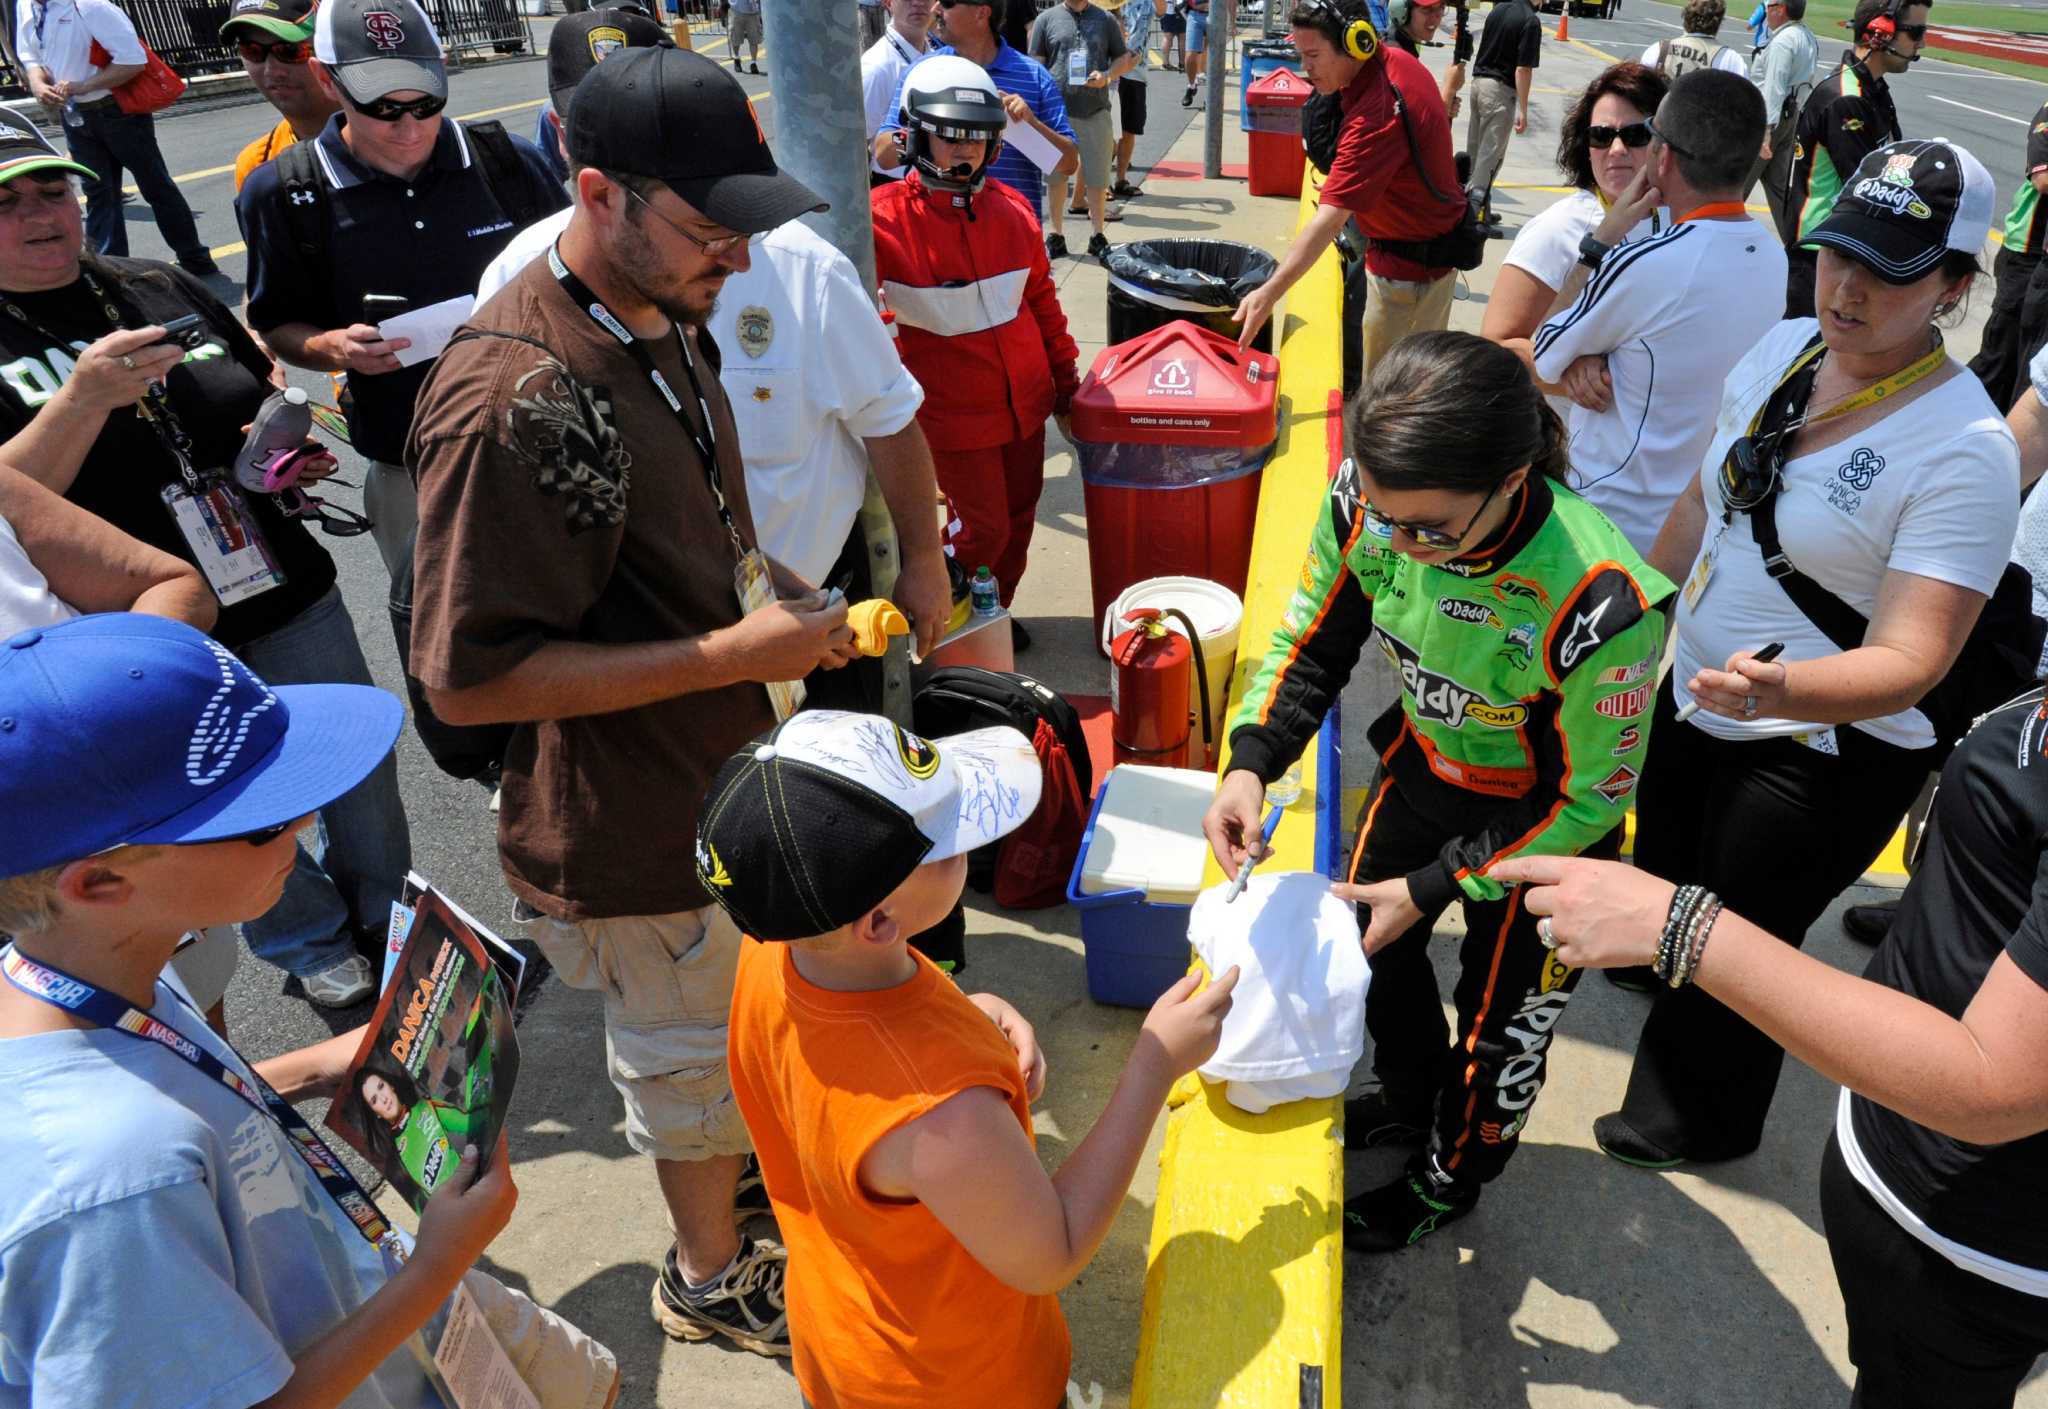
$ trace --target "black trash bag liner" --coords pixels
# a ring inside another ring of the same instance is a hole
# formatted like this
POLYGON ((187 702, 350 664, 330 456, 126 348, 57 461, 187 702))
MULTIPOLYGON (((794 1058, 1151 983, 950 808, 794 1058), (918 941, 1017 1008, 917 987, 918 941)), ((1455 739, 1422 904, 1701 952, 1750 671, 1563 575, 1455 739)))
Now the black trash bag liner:
MULTIPOLYGON (((1111 278, 1108 291, 1108 339, 1112 346, 1182 318, 1234 339, 1239 329, 1230 316, 1242 298, 1268 280, 1278 267, 1275 258, 1264 250, 1231 241, 1177 238, 1133 241, 1112 246, 1102 260, 1111 278)), ((1258 351, 1271 352, 1270 320, 1253 344, 1258 351)))

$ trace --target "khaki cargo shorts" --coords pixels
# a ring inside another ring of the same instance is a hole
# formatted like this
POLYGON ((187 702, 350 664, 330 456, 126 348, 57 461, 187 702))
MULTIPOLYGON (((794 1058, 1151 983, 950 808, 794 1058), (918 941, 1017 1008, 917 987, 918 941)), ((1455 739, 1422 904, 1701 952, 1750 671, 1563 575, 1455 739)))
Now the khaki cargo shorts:
POLYGON ((516 912, 526 932, 569 986, 603 994, 609 1077, 623 1098, 628 1142, 636 1151, 661 1159, 687 1162, 747 1153, 753 1148, 732 1093, 726 1061, 727 1027, 741 937, 731 919, 717 906, 665 915, 565 921, 537 914, 523 904, 516 912))

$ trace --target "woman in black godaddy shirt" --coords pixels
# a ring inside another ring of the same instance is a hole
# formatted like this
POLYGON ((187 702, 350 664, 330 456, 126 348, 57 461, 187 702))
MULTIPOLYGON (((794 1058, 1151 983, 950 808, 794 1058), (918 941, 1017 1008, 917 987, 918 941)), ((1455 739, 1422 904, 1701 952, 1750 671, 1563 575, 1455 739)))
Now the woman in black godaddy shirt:
MULTIPOLYGON (((361 646, 335 585, 335 564, 302 520, 287 516, 273 496, 239 490, 228 470, 250 423, 271 389, 272 363, 222 303, 196 278, 164 263, 87 255, 73 174, 86 170, 61 158, 32 130, 0 118, 0 458, 133 536, 197 566, 222 604, 213 635, 272 684, 371 683, 361 646), (163 325, 194 314, 199 321, 179 338, 166 341, 163 325)), ((388 759, 375 775, 322 813, 328 844, 319 864, 302 850, 278 907, 244 929, 253 951, 298 976, 314 1001, 337 1004, 368 996, 372 978, 352 942, 355 930, 382 930, 411 854, 393 763, 388 759)), ((330 473, 334 462, 324 455, 308 469, 330 473)))

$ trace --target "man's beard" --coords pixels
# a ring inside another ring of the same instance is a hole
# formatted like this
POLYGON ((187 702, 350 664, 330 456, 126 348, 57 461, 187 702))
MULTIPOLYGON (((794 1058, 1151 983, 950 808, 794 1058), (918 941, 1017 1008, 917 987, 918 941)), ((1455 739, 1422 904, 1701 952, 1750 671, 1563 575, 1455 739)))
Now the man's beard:
POLYGON ((692 302, 688 293, 696 291, 691 283, 683 283, 664 277, 665 271, 653 246, 636 226, 628 225, 629 234, 620 240, 617 252, 617 274, 638 297, 657 309, 674 323, 699 329, 708 324, 716 304, 716 291, 704 295, 700 302, 692 302))

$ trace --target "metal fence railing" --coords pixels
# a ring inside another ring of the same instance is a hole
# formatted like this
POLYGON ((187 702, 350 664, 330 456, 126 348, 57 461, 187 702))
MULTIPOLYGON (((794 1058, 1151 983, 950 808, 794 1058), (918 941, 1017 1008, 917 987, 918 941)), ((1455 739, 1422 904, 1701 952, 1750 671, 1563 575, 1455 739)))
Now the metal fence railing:
MULTIPOLYGON (((185 78, 238 71, 240 62, 232 46, 223 43, 218 29, 229 13, 229 0, 115 0, 133 21, 142 40, 185 78)), ((533 51, 530 25, 512 0, 421 0, 451 57, 486 51, 509 54, 533 51)), ((0 64, 0 96, 21 96, 26 86, 16 68, 14 43, 18 12, 34 0, 0 0, 0 19, 4 19, 5 64, 0 64)))

